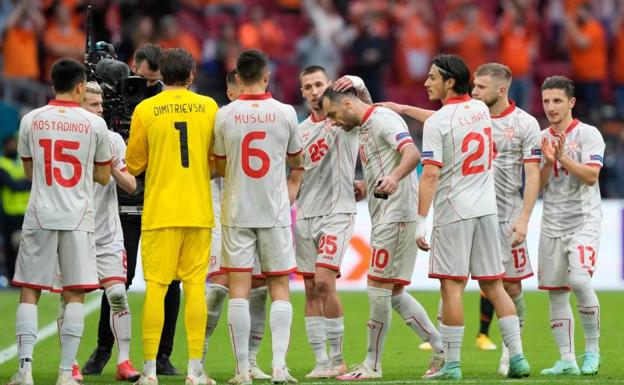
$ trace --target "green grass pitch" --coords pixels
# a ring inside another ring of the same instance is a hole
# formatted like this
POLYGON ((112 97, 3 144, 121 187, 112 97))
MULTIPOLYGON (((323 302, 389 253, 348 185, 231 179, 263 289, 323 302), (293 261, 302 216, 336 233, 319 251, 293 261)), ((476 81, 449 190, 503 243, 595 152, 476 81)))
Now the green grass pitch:
MULTIPOLYGON (((478 328, 478 293, 470 292, 465 295, 466 327, 462 357, 464 383, 497 384, 517 382, 547 384, 567 384, 582 383, 611 384, 624 383, 624 335, 621 318, 624 294, 617 292, 599 292, 601 307, 601 333, 602 367, 597 377, 551 378, 538 375, 541 369, 552 365, 559 356, 548 326, 548 310, 547 295, 542 292, 525 292, 528 312, 523 337, 525 353, 532 367, 532 376, 522 380, 506 380, 496 375, 500 351, 485 352, 475 349, 475 338, 478 328)), ((418 350, 419 339, 395 313, 393 323, 387 340, 383 357, 383 380, 374 383, 389 384, 408 384, 423 383, 420 378, 427 365, 429 353, 418 350)), ((345 310, 345 323, 346 329, 344 345, 346 359, 349 365, 359 363, 365 357, 368 308, 367 298, 364 292, 341 293, 345 310)), ((304 376, 312 369, 314 361, 313 354, 307 343, 303 319, 303 293, 293 293, 292 300, 295 312, 287 361, 293 375, 301 382, 312 384, 337 383, 333 380, 306 381, 304 376)), ((225 325, 228 316, 224 314, 212 338, 206 366, 209 374, 220 384, 226 384, 234 369, 234 361, 225 325)), ((36 345, 34 356, 34 376, 36 384, 51 385, 55 383, 59 358, 58 338, 55 334, 36 345)), ((0 352, 14 343, 15 310, 18 300, 18 291, 2 291, 0 295, 1 323, 0 334, 0 352)), ((133 340, 131 356, 138 369, 142 368, 140 326, 143 294, 130 294, 130 301, 133 312, 133 340)), ((84 336, 79 352, 79 362, 84 363, 95 345, 98 312, 89 315, 86 320, 84 336)), ((184 373, 186 368, 186 344, 183 323, 183 314, 181 311, 172 362, 184 373)), ((55 320, 58 296, 43 295, 39 310, 39 328, 55 320)), ((114 355, 101 376, 85 376, 84 384, 114 384, 114 355)), ((439 295, 433 291, 412 293, 427 309, 431 317, 435 316, 439 295)), ((270 374, 270 335, 268 329, 259 354, 259 365, 270 374)), ((0 365, 0 384, 5 384, 16 369, 16 358, 0 365)), ((184 384, 184 376, 174 377, 159 376, 160 385, 184 384)), ((577 354, 583 353, 582 327, 577 318, 576 335, 577 354)), ((500 335, 495 321, 490 334, 500 348, 500 335)), ((97 300, 96 295, 90 294, 87 300, 97 300)))

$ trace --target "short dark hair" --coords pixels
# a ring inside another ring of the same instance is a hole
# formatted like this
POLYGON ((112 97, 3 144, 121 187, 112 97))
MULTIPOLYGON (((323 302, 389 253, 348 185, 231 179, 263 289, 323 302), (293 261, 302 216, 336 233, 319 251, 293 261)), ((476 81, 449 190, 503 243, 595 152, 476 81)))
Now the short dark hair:
POLYGON ((163 80, 166 85, 186 85, 191 74, 195 69, 195 62, 191 54, 187 50, 180 48, 171 48, 163 51, 162 57, 160 63, 160 69, 163 80))
POLYGON ((137 66, 142 62, 147 61, 149 69, 153 71, 159 70, 160 66, 160 62, 162 57, 163 51, 162 47, 157 45, 148 43, 142 46, 135 51, 134 56, 134 61, 137 66))
POLYGON ((237 73, 238 73, 236 68, 227 73, 226 78, 226 83, 229 85, 235 85, 237 84, 236 77, 237 73))
POLYGON ((86 72, 84 65, 73 59, 64 58, 59 60, 54 63, 51 69, 51 78, 53 87, 56 93, 70 92, 80 83, 84 82, 86 79, 86 72))
POLYGON ((237 60, 236 68, 238 72, 238 75, 241 81, 246 84, 252 84, 261 80, 268 68, 268 56, 263 52, 256 49, 250 49, 242 52, 239 56, 237 60))
POLYGON ((456 93, 460 95, 469 93, 470 87, 470 72, 464 60, 460 56, 452 54, 441 54, 434 57, 432 62, 438 69, 444 80, 454 79, 455 83, 453 89, 456 93))
POLYGON ((338 102, 345 98, 357 98, 356 92, 354 88, 351 88, 344 91, 337 91, 332 88, 334 87, 329 86, 325 90, 322 96, 319 100, 319 103, 322 107, 322 102, 326 97, 332 103, 338 102))
POLYGON ((475 76, 491 76, 511 83, 512 77, 512 73, 509 67, 503 64, 497 63, 488 63, 480 65, 475 72, 475 76))
POLYGON ((301 71, 299 76, 299 80, 301 80, 304 76, 319 72, 323 73, 327 77, 326 71, 324 67, 317 65, 312 65, 305 68, 301 71))
POLYGON ((545 79, 541 87, 541 91, 552 89, 558 89, 563 90, 568 98, 571 98, 575 96, 575 86, 573 81, 567 77, 563 76, 555 75, 557 76, 552 76, 545 79))

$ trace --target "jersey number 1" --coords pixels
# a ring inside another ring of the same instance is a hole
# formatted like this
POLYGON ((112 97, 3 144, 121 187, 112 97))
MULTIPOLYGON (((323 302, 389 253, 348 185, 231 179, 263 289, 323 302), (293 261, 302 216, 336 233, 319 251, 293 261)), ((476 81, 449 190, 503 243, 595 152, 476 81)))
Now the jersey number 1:
POLYGON ((187 168, 189 167, 188 141, 187 122, 182 121, 180 122, 174 122, 174 128, 179 131, 180 152, 181 156, 181 163, 182 167, 187 168))

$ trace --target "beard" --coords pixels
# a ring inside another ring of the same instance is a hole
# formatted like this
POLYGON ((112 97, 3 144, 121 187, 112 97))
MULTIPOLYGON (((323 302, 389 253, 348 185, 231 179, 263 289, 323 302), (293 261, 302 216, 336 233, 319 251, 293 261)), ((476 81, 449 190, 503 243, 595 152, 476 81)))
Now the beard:
POLYGON ((491 107, 496 104, 499 100, 498 96, 493 98, 489 99, 482 99, 482 100, 486 105, 487 107, 491 107))

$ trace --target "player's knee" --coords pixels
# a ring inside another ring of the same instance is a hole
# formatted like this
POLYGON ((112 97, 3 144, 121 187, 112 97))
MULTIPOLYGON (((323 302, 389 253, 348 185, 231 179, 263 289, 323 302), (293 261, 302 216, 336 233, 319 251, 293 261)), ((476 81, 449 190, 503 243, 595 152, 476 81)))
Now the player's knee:
POLYGON ((128 310, 127 295, 124 284, 119 283, 108 287, 105 291, 110 307, 113 313, 118 313, 116 312, 128 310))
POLYGON ((332 282, 326 277, 315 277, 315 290, 318 294, 318 295, 323 297, 331 293, 332 290, 334 286, 332 282))
POLYGON ((504 282, 504 287, 506 291, 512 299, 516 297, 521 294, 522 290, 522 287, 520 282, 504 282))
POLYGON ((208 311, 208 317, 216 316, 221 313, 223 303, 227 297, 229 291, 226 287, 219 285, 215 284, 211 284, 208 288, 206 295, 206 299, 208 311))

